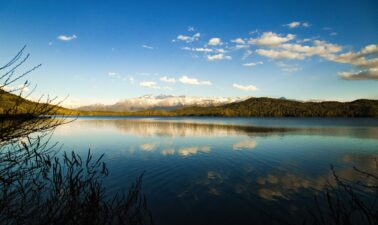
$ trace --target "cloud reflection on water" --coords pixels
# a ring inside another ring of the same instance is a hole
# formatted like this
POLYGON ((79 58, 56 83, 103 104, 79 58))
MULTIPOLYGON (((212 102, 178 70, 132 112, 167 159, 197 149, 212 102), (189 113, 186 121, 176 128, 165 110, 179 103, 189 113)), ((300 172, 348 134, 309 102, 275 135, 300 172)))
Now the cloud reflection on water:
POLYGON ((179 149, 178 152, 180 155, 185 156, 186 156, 199 153, 200 152, 206 153, 210 152, 210 146, 206 146, 202 147, 184 147, 179 149))
MULTIPOLYGON (((116 134, 123 138, 125 134, 132 138, 141 137, 135 148, 149 154, 156 153, 163 156, 174 156, 189 157, 199 154, 220 153, 216 150, 235 151, 233 155, 226 155, 230 158, 237 159, 249 153, 238 150, 245 150, 256 149, 258 145, 256 140, 260 137, 294 135, 312 136, 338 136, 373 138, 378 135, 377 128, 371 127, 366 128, 354 127, 304 129, 282 129, 260 128, 236 125, 199 123, 171 121, 161 121, 154 119, 125 119, 117 120, 109 119, 103 120, 97 119, 79 120, 69 125, 71 132, 81 132, 86 129, 95 132, 114 131, 110 134, 116 134), (183 144, 184 138, 191 142, 183 144), (199 139, 202 143, 196 143, 199 139), (152 140, 146 141, 147 137, 152 140)), ((327 180, 330 184, 335 185, 329 170, 326 174, 311 175, 297 168, 292 170, 275 168, 268 171, 260 171, 256 173, 256 165, 236 165, 240 167, 247 167, 244 171, 237 174, 243 178, 233 181, 231 173, 224 168, 221 172, 215 169, 208 170, 206 175, 201 179, 196 178, 188 188, 194 188, 194 186, 206 186, 208 193, 220 196, 224 191, 223 183, 232 184, 232 192, 247 195, 256 195, 265 200, 290 199, 302 190, 323 190, 327 180)), ((338 171, 339 175, 351 180, 359 179, 353 171, 352 164, 366 171, 371 171, 376 164, 367 157, 355 154, 345 154, 340 158, 338 163, 350 165, 338 171)), ((256 160, 267 161, 271 162, 271 158, 262 158, 260 151, 252 151, 258 154, 253 156, 256 160)), ((269 142, 261 141, 261 150, 268 150, 265 145, 269 142)), ((186 196, 182 193, 192 193, 184 190, 179 196, 186 196)), ((228 160, 222 163, 232 163, 228 160)))
POLYGON ((253 149, 257 146, 257 142, 254 140, 246 140, 244 141, 238 142, 234 144, 233 143, 232 149, 235 150, 252 149, 253 149))
MULTIPOLYGON (((300 192, 300 189, 309 189, 317 191, 323 191, 328 186, 336 186, 337 184, 332 171, 328 170, 326 174, 316 177, 311 177, 304 174, 283 173, 281 174, 272 172, 264 176, 257 177, 256 182, 259 186, 258 195, 265 200, 275 200, 281 198, 286 199, 290 199, 292 195, 300 192)), ((358 181, 366 185, 376 185, 376 180, 371 177, 361 176, 361 174, 356 172, 353 167, 355 167, 361 170, 372 174, 376 174, 378 169, 373 155, 346 154, 340 158, 342 162, 346 163, 346 167, 339 167, 335 169, 338 176, 344 180, 354 181, 358 181)))
POLYGON ((181 156, 188 156, 193 155, 199 153, 209 153, 211 149, 210 146, 201 146, 203 147, 197 146, 192 146, 188 147, 183 147, 179 148, 176 150, 173 148, 167 148, 160 151, 161 154, 166 156, 167 155, 172 155, 177 154, 181 156))
POLYGON ((144 151, 151 152, 149 151, 154 151, 154 150, 156 146, 156 144, 148 143, 144 143, 146 144, 141 144, 140 147, 141 150, 144 151))
POLYGON ((58 132, 62 135, 71 135, 75 132, 80 133, 96 132, 98 130, 106 131, 109 133, 116 132, 115 129, 130 135, 144 137, 160 136, 177 137, 195 137, 218 136, 228 136, 249 135, 258 136, 277 135, 281 136, 288 135, 306 135, 329 136, 343 136, 348 137, 378 139, 378 127, 305 127, 301 127, 300 122, 298 128, 292 127, 279 128, 277 123, 274 127, 251 126, 250 124, 217 124, 213 123, 180 121, 162 120, 152 118, 148 119, 80 119, 68 125, 59 127, 58 132))
POLYGON ((163 155, 171 155, 175 154, 175 150, 172 148, 166 148, 168 149, 164 149, 159 152, 163 155))
POLYGON ((215 136, 230 136, 256 134, 261 135, 270 133, 278 134, 284 132, 290 131, 293 129, 279 128, 257 127, 237 125, 223 124, 195 123, 172 121, 164 121, 148 119, 128 119, 114 120, 110 119, 104 120, 84 120, 76 121, 74 125, 81 127, 86 130, 91 127, 95 129, 99 128, 104 129, 115 128, 127 134, 144 137, 158 136, 157 137, 163 136, 174 137, 192 137, 215 136))
MULTIPOLYGON (((199 188, 205 189, 208 194, 213 196, 230 195, 230 191, 245 196, 242 198, 253 198, 257 196, 263 200, 267 201, 292 200, 297 199, 299 195, 303 197, 307 195, 311 198, 318 193, 323 193, 327 187, 335 187, 337 183, 334 178, 332 171, 328 169, 326 173, 313 176, 300 171, 283 171, 276 168, 270 171, 267 171, 266 175, 257 175, 254 170, 247 170, 242 174, 238 173, 237 175, 231 173, 231 171, 223 170, 207 170, 206 175, 191 181, 189 185, 185 189, 178 193, 178 197, 183 198, 192 198, 199 188)), ((362 176, 353 169, 353 166, 367 172, 377 174, 377 166, 374 159, 377 155, 373 156, 372 155, 346 154, 341 157, 342 165, 335 168, 338 176, 344 179, 356 182, 359 181, 364 184, 369 185, 376 185, 375 179, 362 176)), ((200 198, 196 194, 195 198, 200 198)))

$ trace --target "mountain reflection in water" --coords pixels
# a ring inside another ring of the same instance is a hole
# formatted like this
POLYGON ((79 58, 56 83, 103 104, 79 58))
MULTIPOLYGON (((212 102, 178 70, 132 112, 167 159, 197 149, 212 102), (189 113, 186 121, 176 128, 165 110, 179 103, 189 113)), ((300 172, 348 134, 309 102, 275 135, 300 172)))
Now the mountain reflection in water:
POLYGON ((273 119, 269 120, 256 118, 251 119, 203 118, 199 119, 133 118, 80 118, 74 122, 58 128, 53 139, 64 144, 64 149, 74 149, 84 153, 90 148, 96 154, 104 154, 111 175, 105 182, 110 191, 126 190, 138 175, 145 171, 143 187, 155 220, 157 224, 251 224, 251 220, 258 224, 265 223, 262 213, 267 213, 274 217, 284 217, 304 215, 307 209, 313 207, 314 196, 323 193, 327 185, 336 186, 330 166, 334 165, 338 174, 346 179, 373 182, 370 178, 362 177, 353 171, 353 166, 366 171, 376 170, 374 158, 378 156, 378 120, 307 119, 273 119))
POLYGON ((97 129, 112 128, 116 128, 128 134, 143 136, 181 136, 185 137, 196 136, 223 136, 244 134, 251 135, 285 135, 285 133, 293 134, 335 136, 348 136, 362 138, 378 138, 378 123, 376 127, 350 127, 346 126, 336 127, 304 127, 298 126, 286 127, 279 127, 280 121, 273 125, 272 127, 270 123, 267 127, 261 126, 242 125, 215 123, 205 123, 190 121, 178 121, 151 119, 92 119, 86 120, 79 119, 74 125, 79 133, 80 129, 93 128, 97 129))

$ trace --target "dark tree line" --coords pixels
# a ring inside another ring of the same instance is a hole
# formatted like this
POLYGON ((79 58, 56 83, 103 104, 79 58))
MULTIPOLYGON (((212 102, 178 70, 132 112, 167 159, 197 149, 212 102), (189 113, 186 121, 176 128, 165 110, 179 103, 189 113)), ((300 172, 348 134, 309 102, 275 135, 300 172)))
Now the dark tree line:
POLYGON ((170 111, 171 115, 184 116, 220 116, 265 117, 378 117, 378 100, 366 100, 362 99, 350 102, 344 102, 346 103, 332 101, 324 102, 302 102, 284 99, 262 98, 251 98, 241 102, 228 104, 222 106, 206 107, 191 107, 170 111))

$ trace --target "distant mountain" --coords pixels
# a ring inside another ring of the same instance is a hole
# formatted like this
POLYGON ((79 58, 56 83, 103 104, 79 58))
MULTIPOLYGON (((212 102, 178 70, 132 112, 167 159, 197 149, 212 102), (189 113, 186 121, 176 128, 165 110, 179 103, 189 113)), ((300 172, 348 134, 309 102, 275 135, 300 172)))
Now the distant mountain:
POLYGON ((170 111, 171 114, 183 116, 232 116, 255 117, 378 117, 378 100, 373 100, 361 99, 350 102, 324 101, 325 102, 304 102, 282 99, 266 98, 250 98, 240 102, 232 103, 220 106, 204 107, 188 107, 176 110, 170 111))
MULTIPOLYGON (((103 111, 97 109, 89 111, 77 110, 71 110, 60 107, 52 106, 54 114, 64 114, 88 116, 215 116, 256 117, 378 117, 378 100, 373 100, 361 99, 349 102, 326 101, 322 102, 305 102, 283 99, 268 98, 264 97, 260 98, 249 98, 245 100, 230 98, 202 98, 179 96, 144 96, 139 98, 125 100, 110 106, 104 106, 103 111), (115 109, 110 107, 119 106, 118 110, 133 109, 142 109, 138 111, 114 111, 109 109, 115 109)), ((32 114, 36 109, 45 105, 24 99, 13 94, 0 90, 0 118, 5 115, 10 115, 9 112, 13 113, 15 116, 19 115, 32 114)))
POLYGON ((177 109, 190 106, 199 106, 203 107, 212 106, 217 106, 230 103, 238 102, 244 100, 243 98, 211 97, 191 97, 185 96, 163 95, 154 96, 152 95, 146 95, 141 97, 126 99, 120 101, 112 105, 97 104, 79 107, 77 110, 84 111, 100 111, 123 112, 137 111, 144 110, 148 110, 152 109, 157 110, 170 110, 177 109))

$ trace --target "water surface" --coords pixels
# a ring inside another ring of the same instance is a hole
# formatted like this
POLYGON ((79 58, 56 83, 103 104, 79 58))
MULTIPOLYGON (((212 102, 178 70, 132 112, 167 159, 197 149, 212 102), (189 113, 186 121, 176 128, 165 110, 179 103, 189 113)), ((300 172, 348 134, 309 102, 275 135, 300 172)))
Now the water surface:
POLYGON ((104 181, 109 193, 127 190, 138 175, 145 171, 143 187, 156 224, 240 224, 263 223, 267 216, 281 217, 290 214, 298 218, 310 206, 315 194, 324 191, 326 180, 332 179, 330 164, 335 166, 339 174, 350 179, 354 179, 353 166, 370 171, 375 169, 374 157, 378 156, 378 119, 268 118, 195 118, 175 117, 171 118, 115 117, 82 117, 73 122, 59 127, 54 135, 54 139, 64 144, 64 150, 75 150, 84 154, 89 148, 96 154, 105 153, 105 159, 111 175, 104 181))

